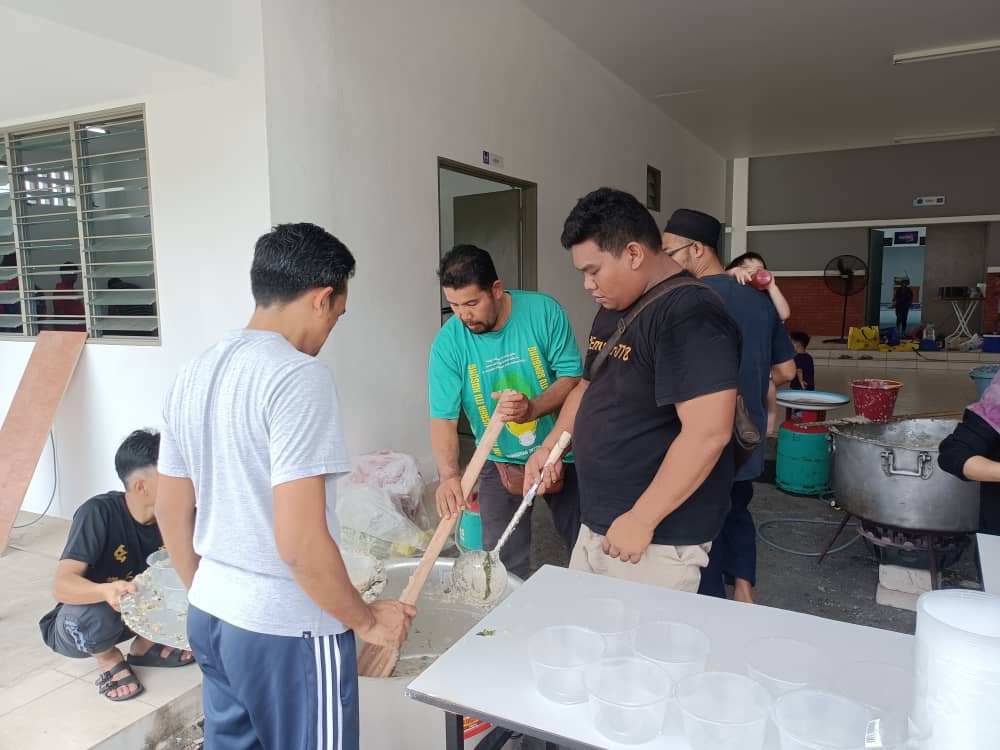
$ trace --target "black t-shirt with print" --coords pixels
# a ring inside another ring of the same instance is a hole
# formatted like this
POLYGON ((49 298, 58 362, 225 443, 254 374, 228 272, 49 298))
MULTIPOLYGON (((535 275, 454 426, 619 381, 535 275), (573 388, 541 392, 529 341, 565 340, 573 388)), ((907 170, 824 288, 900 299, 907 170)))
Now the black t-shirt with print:
POLYGON ((135 520, 129 512, 123 491, 112 491, 89 499, 76 511, 61 559, 72 559, 86 563, 88 567, 83 577, 98 584, 116 580, 131 580, 147 568, 146 558, 164 545, 157 523, 143 524, 135 520))
MULTIPOLYGON (((737 387, 740 343, 739 331, 713 291, 688 285, 671 292, 647 306, 632 323, 585 392, 574 425, 573 445, 579 482, 582 522, 595 532, 603 535, 618 516, 628 511, 653 480, 669 447, 682 429, 674 404, 737 387)), ((731 443, 703 484, 656 528, 652 543, 676 545, 701 544, 715 539, 729 509, 735 459, 731 443)), ((592 362, 628 311, 600 310, 593 321, 583 376, 589 380, 592 362)))

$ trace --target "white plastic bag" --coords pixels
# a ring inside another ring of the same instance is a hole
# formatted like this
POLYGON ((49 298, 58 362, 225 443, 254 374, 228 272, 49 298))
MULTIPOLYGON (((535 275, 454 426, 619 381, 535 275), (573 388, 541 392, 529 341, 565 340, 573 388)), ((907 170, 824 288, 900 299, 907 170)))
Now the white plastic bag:
POLYGON ((353 463, 354 469, 348 480, 351 482, 385 490, 396 503, 400 510, 411 520, 417 520, 421 504, 423 488, 423 480, 419 472, 416 459, 410 455, 386 450, 360 455, 353 463))
POLYGON ((387 490, 346 480, 339 483, 337 495, 337 513, 341 528, 341 538, 345 548, 368 553, 381 560, 391 557, 408 557, 420 554, 426 547, 433 532, 422 530, 407 517, 387 490))

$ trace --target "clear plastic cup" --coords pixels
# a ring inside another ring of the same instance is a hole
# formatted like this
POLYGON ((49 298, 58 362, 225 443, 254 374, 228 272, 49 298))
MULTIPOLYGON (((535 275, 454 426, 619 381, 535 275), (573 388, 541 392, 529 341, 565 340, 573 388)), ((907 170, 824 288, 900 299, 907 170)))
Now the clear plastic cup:
POLYGON ((672 683, 666 672, 654 663, 637 657, 617 657, 601 660, 587 667, 585 680, 595 727, 605 737, 619 743, 636 744, 647 742, 657 736, 662 728, 672 683))
POLYGON ((807 687, 816 686, 821 682, 827 670, 820 651, 816 647, 798 640, 780 637, 767 637, 753 641, 744 648, 747 655, 747 672, 750 677, 765 687, 775 697, 807 687))
POLYGON ((876 715, 908 713, 912 706, 914 677, 911 671, 888 663, 876 661, 857 661, 835 669, 829 683, 833 692, 852 699, 869 707, 876 715))
POLYGON ((545 698, 561 704, 583 703, 588 699, 585 678, 586 668, 600 659, 604 652, 604 641, 600 634, 586 628, 570 625, 546 627, 533 635, 529 645, 529 657, 536 688, 545 698))
POLYGON ((750 678, 740 674, 720 672, 707 672, 690 676, 677 683, 674 692, 682 717, 685 734, 693 750, 761 750, 765 739, 771 698, 767 690, 750 678))
POLYGON ((172 580, 160 582, 160 587, 163 594, 164 604, 170 610, 177 612, 183 612, 187 610, 188 604, 187 589, 174 572, 172 580))
POLYGON ((775 701, 773 712, 774 722, 778 729, 782 750, 861 750, 865 747, 869 721, 873 718, 871 710, 863 705, 840 695, 819 689, 808 688, 783 695, 775 701))
POLYGON ((188 607, 187 589, 183 584, 171 562, 165 550, 158 550, 147 557, 149 578, 153 587, 162 597, 164 606, 172 611, 185 612, 188 607))
POLYGON ((699 629, 687 624, 669 621, 656 621, 641 624, 635 632, 634 647, 636 655, 651 661, 663 668, 675 683, 691 675, 704 672, 710 649, 710 639, 699 629))
POLYGON ((169 557, 167 551, 164 549, 159 549, 149 554, 146 559, 147 565, 152 566, 156 565, 159 563, 165 563, 169 564, 169 557))
POLYGON ((605 657, 622 656, 631 656, 633 652, 633 643, 635 631, 639 624, 639 612, 618 599, 605 597, 595 597, 582 600, 572 620, 602 635, 605 643, 605 657))

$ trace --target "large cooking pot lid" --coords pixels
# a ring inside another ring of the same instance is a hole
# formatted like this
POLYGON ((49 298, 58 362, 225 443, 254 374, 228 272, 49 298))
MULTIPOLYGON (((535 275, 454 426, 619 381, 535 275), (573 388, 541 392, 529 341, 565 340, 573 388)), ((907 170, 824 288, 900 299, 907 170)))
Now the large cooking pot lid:
POLYGON ((940 442, 953 432, 958 423, 955 419, 903 419, 888 422, 836 425, 829 427, 833 434, 886 447, 916 450, 928 450, 937 451, 940 442))

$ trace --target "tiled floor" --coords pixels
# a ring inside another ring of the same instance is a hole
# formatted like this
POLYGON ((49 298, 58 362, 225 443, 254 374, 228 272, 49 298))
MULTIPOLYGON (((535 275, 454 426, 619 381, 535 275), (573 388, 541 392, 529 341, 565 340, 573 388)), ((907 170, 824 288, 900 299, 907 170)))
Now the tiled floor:
MULTIPOLYGON (((42 643, 36 621, 54 605, 50 592, 52 576, 69 528, 69 521, 46 517, 36 524, 13 532, 7 552, 0 559, 0 573, 4 594, 0 604, 0 646, 5 657, 0 661, 0 748, 44 747, 71 750, 97 747, 131 749, 141 747, 154 725, 168 714, 188 713, 187 719, 192 718, 200 701, 201 676, 197 666, 174 669, 137 668, 137 673, 146 690, 139 698, 116 704, 98 695, 94 682, 99 672, 93 659, 73 660, 54 654, 42 643)), ((37 518, 34 514, 20 513, 18 524, 37 518)))
MULTIPOLYGON (((869 377, 893 379, 903 383, 898 396, 895 411, 896 415, 951 411, 959 412, 968 404, 977 399, 976 388, 969 375, 970 363, 964 363, 958 367, 943 369, 918 369, 903 367, 897 362, 854 360, 849 367, 832 360, 827 363, 817 360, 816 365, 816 388, 851 395, 850 381, 869 377)), ((850 416, 854 413, 851 405, 830 413, 830 417, 850 416)))

